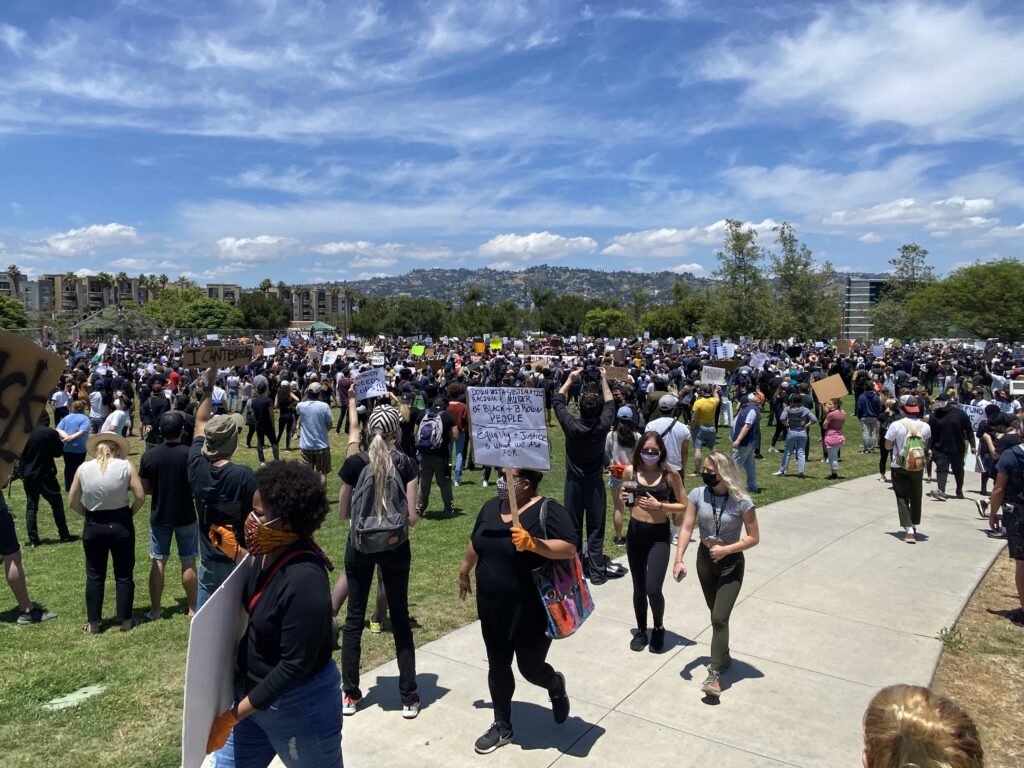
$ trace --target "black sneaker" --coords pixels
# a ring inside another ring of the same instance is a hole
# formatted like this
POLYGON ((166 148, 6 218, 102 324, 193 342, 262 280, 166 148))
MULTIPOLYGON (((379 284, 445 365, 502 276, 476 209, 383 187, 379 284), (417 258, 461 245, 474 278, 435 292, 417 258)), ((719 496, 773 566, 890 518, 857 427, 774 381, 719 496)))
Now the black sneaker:
POLYGON ((603 572, 599 572, 594 574, 589 577, 589 580, 592 585, 604 585, 607 581, 607 574, 603 572))
POLYGON ((665 634, 665 629, 656 627, 651 631, 650 646, 651 653, 660 653, 664 650, 665 634))
POLYGON ((79 540, 78 536, 72 534, 68 534, 68 535, 60 537, 60 543, 71 543, 79 540))
POLYGON ((647 637, 646 630, 642 630, 638 629, 630 643, 630 649, 637 652, 642 651, 647 644, 647 637))
POLYGON ((20 613, 17 619, 17 625, 29 625, 41 623, 51 619, 57 618, 57 615, 47 611, 41 606, 34 604, 30 610, 20 613))
POLYGON ((614 538, 613 543, 617 546, 624 546, 626 543, 625 537, 618 536, 614 538))
POLYGON ((550 691, 550 698, 553 717, 556 724, 563 724, 567 719, 570 712, 570 702, 567 693, 564 675, 561 673, 555 672, 558 682, 554 691, 550 691))
POLYGON ((474 747, 477 754, 488 754, 509 743, 513 740, 514 734, 511 726, 494 722, 484 734, 477 739, 474 747))

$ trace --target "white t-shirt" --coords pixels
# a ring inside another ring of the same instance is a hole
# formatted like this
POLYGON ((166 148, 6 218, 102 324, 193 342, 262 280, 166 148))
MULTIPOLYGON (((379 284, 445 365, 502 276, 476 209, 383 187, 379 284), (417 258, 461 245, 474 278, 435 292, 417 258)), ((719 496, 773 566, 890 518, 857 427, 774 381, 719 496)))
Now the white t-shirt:
POLYGON ((71 395, 62 389, 53 393, 50 399, 52 405, 56 408, 64 408, 68 407, 71 400, 71 395))
POLYGON ((130 416, 126 411, 114 410, 105 420, 101 428, 100 432, 113 432, 120 435, 124 435, 124 428, 130 423, 130 416))
POLYGON ((91 391, 89 394, 90 411, 89 418, 105 418, 107 415, 107 410, 103 403, 103 393, 99 391, 91 391))
POLYGON ((126 459, 111 459, 108 463, 105 472, 101 473, 98 462, 94 460, 87 461, 78 468, 78 477, 82 492, 82 504, 88 511, 114 510, 129 506, 128 489, 131 473, 131 466, 126 459))
POLYGON ((661 435, 666 447, 666 459, 669 466, 678 471, 682 470, 682 457, 681 450, 682 444, 690 439, 690 431, 684 424, 673 417, 669 416, 655 419, 646 424, 645 432, 656 432, 661 435))
POLYGON ((931 433, 929 425, 919 419, 912 419, 908 417, 893 422, 888 429, 884 439, 893 443, 890 459, 894 466, 898 465, 897 457, 902 455, 908 433, 908 428, 919 430, 919 435, 925 443, 926 447, 931 437, 931 433))

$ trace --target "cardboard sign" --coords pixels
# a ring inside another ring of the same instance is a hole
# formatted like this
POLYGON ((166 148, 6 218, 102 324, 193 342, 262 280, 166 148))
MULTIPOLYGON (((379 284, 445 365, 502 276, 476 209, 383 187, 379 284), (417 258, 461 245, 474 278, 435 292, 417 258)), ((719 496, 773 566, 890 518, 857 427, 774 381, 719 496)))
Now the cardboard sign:
POLYGON ((701 384, 710 384, 725 385, 726 381, 726 370, 722 368, 708 366, 704 366, 701 370, 701 384))
POLYGON ((628 369, 624 367, 610 367, 606 369, 606 378, 610 381, 626 382, 628 379, 628 369))
POLYGON ((214 719, 233 704, 237 647, 247 625, 247 615, 242 604, 243 589, 256 562, 248 554, 191 620, 186 660, 182 738, 182 768, 200 768, 205 761, 207 740, 214 719))
POLYGON ((213 366, 222 368, 248 364, 253 358, 253 347, 248 345, 233 345, 229 346, 212 346, 187 348, 183 350, 182 359, 184 365, 189 368, 207 368, 213 366))
POLYGON ((378 368, 383 368, 386 363, 385 359, 385 355, 381 354, 374 354, 371 359, 371 365, 378 368))
POLYGON ((328 350, 323 353, 322 366, 331 366, 334 364, 340 353, 339 351, 335 350, 328 350))
POLYGON ((6 485, 14 463, 20 458, 21 453, 66 365, 65 359, 28 340, 7 332, 0 332, 0 487, 6 485))
POLYGON ((842 398, 848 394, 847 388, 841 376, 837 374, 812 383, 811 385, 818 402, 824 402, 834 398, 842 398))
POLYGON ((358 402, 369 398, 387 396, 387 390, 384 371, 383 368, 372 368, 374 369, 357 374, 354 380, 354 385, 356 388, 356 398, 358 402))
POLYGON ((837 354, 844 356, 849 354, 851 350, 852 346, 852 341, 844 339, 839 339, 836 343, 837 354))
POLYGON ((433 371, 436 372, 443 369, 446 361, 442 360, 433 359, 426 361, 427 366, 433 371))
POLYGON ((499 467, 544 470, 550 470, 550 449, 544 415, 544 395, 541 389, 469 387, 468 396, 474 455, 478 464, 499 467))
POLYGON ((484 353, 485 349, 485 343, 482 339, 478 339, 473 342, 473 349, 476 354, 480 354, 484 353))

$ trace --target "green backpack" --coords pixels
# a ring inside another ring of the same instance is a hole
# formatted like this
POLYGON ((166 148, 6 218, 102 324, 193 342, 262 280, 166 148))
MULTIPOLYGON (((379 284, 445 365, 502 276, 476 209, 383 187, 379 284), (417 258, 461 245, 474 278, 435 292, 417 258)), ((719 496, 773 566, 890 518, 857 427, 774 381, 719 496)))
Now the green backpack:
POLYGON ((906 471, 913 472, 923 472, 926 464, 926 454, 924 442, 921 436, 921 422, 908 419, 904 419, 905 427, 908 433, 904 444, 904 448, 897 465, 906 471))

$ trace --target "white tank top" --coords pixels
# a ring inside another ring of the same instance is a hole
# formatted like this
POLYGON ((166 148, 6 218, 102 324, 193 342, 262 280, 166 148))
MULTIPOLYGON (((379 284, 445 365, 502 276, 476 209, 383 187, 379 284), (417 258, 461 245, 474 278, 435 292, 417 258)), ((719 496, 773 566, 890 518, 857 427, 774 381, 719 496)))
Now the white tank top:
POLYGON ((128 491, 131 473, 130 463, 123 459, 110 459, 107 465, 106 471, 101 474, 98 462, 94 460, 87 461, 78 468, 78 474, 82 495, 83 506, 90 511, 116 510, 129 506, 128 491))

